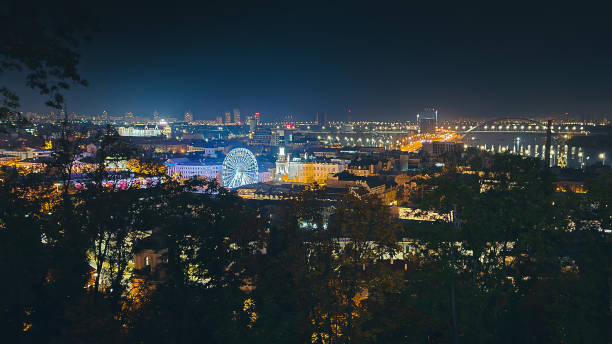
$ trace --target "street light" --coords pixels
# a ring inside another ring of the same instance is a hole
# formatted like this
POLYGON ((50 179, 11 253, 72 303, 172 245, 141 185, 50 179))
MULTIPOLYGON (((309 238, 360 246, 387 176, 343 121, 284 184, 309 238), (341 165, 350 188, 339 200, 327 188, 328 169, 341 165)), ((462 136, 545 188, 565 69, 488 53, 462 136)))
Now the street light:
POLYGON ((602 165, 605 165, 605 153, 600 153, 599 156, 600 159, 602 159, 602 165))

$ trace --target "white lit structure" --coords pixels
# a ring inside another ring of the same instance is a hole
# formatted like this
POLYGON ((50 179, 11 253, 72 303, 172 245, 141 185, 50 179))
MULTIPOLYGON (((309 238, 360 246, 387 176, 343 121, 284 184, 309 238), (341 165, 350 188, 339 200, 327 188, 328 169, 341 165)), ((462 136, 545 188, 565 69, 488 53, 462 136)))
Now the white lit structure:
POLYGON ((210 180, 216 179, 221 183, 222 165, 220 164, 208 164, 205 162, 192 160, 185 158, 179 158, 175 159, 170 159, 165 162, 167 176, 184 178, 199 177, 204 177, 210 180))
POLYGON ((52 151, 48 150, 44 150, 35 148, 26 148, 22 149, 0 149, 0 155, 4 155, 14 157, 16 157, 21 160, 33 158, 46 158, 51 157, 52 151))
POLYGON ((258 173, 259 173, 257 160, 250 150, 243 148, 234 148, 226 156, 223 162, 222 169, 222 180, 224 186, 231 189, 242 186, 257 183, 259 178, 258 173))
POLYGON ((119 136, 146 137, 151 137, 158 136, 162 135, 162 131, 157 125, 153 128, 145 127, 136 127, 132 126, 128 127, 118 127, 117 129, 119 136))

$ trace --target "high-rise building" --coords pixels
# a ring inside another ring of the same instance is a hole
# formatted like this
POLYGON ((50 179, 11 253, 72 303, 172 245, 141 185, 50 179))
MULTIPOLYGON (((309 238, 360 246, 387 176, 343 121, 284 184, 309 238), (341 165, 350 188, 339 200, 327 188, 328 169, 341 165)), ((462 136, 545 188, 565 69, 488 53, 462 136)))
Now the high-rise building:
POLYGON ((189 111, 188 110, 185 114, 184 119, 185 117, 185 122, 190 123, 192 123, 194 119, 193 116, 193 114, 189 111))
POLYGON ((261 124, 261 116, 260 112, 256 112, 255 115, 255 121, 257 126, 261 124))
POLYGON ((221 116, 217 116, 216 120, 216 124, 222 124, 223 122, 223 118, 221 116))
POLYGON ((106 110, 104 110, 101 117, 102 121, 108 121, 108 114, 106 110))
POLYGON ((133 121, 134 119, 134 114, 131 112, 127 112, 124 117, 126 121, 133 121))
POLYGON ((229 111, 226 111, 225 114, 225 123, 227 124, 231 123, 231 115, 229 111))
POLYGON ((417 124, 421 133, 431 133, 435 132, 437 124, 438 111, 434 108, 425 108, 421 113, 417 114, 417 124))
POLYGON ((238 109, 233 109, 234 123, 239 124, 241 123, 240 112, 240 110, 238 109))
POLYGON ((254 116, 248 116, 248 123, 250 132, 255 132, 257 125, 257 118, 254 116))
POLYGON ((248 114, 245 118, 245 124, 249 126, 249 131, 253 133, 256 126, 256 123, 255 116, 249 115, 248 114))
POLYGON ((154 122, 159 122, 160 119, 159 114, 157 110, 158 109, 156 109, 153 114, 153 118, 154 122))

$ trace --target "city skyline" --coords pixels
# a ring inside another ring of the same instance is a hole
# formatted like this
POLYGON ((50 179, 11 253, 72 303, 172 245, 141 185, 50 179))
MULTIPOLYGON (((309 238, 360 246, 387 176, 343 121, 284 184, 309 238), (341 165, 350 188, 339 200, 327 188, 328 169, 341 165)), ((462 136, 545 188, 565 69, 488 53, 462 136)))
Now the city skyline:
MULTIPOLYGON (((74 86, 66 95, 68 112, 97 113, 105 110, 116 114, 130 112, 149 116, 155 111, 180 116, 190 109, 196 120, 212 119, 228 110, 239 107, 245 114, 259 112, 271 119, 280 119, 287 114, 304 121, 326 111, 331 120, 347 120, 349 107, 354 121, 375 117, 385 120, 403 120, 428 106, 438 107, 442 118, 501 116, 509 114, 551 114, 568 112, 572 114, 607 116, 612 103, 605 95, 612 91, 607 81, 612 73, 608 60, 609 48, 605 43, 610 30, 592 9, 533 6, 527 11, 517 9, 502 13, 485 8, 441 9, 401 6, 376 7, 335 3, 313 9, 272 3, 268 5, 226 7, 219 4, 166 8, 126 6, 119 12, 112 4, 93 5, 90 16, 103 23, 91 33, 92 41, 81 46, 80 72, 90 83, 89 87, 74 86), (110 17, 114 25, 106 25, 110 17)), ((22 111, 45 112, 44 99, 25 87, 21 75, 10 73, 4 75, 5 83, 22 97, 22 111)))
POLYGON ((1 337, 8 343, 315 343, 609 343, 612 336, 612 120, 610 28, 606 11, 579 3, 570 7, 492 2, 484 6, 371 2, 233 2, 212 0, 198 3, 45 2, 9 0, 0 10, 0 275, 4 277, 0 293, 1 337))

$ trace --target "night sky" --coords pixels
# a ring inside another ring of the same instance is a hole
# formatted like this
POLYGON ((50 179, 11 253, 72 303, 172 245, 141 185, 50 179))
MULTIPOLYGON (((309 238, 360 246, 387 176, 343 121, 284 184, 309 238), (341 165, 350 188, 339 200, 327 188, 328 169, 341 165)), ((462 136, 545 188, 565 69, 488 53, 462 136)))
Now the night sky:
MULTIPOLYGON (((415 114, 424 107, 437 106, 443 119, 521 114, 543 115, 563 113, 606 116, 612 108, 612 28, 604 10, 596 8, 520 7, 447 7, 441 2, 429 7, 385 5, 383 1, 357 2, 301 2, 303 6, 287 1, 247 7, 231 1, 191 6, 166 1, 163 6, 149 2, 144 6, 130 5, 125 2, 95 4, 89 9, 99 22, 99 28, 92 36, 93 42, 83 45, 80 72, 91 84, 86 88, 77 86, 67 94, 69 112, 99 114, 105 109, 115 116, 131 111, 138 115, 150 116, 156 108, 164 116, 181 116, 190 108, 197 119, 213 119, 224 111, 239 107, 243 114, 261 111, 266 121, 290 114, 298 119, 312 120, 315 112, 327 112, 330 119, 345 119, 350 107, 353 119, 414 120, 415 114)), ((22 111, 47 111, 40 97, 18 85, 13 74, 1 80, 22 93, 22 111)))

